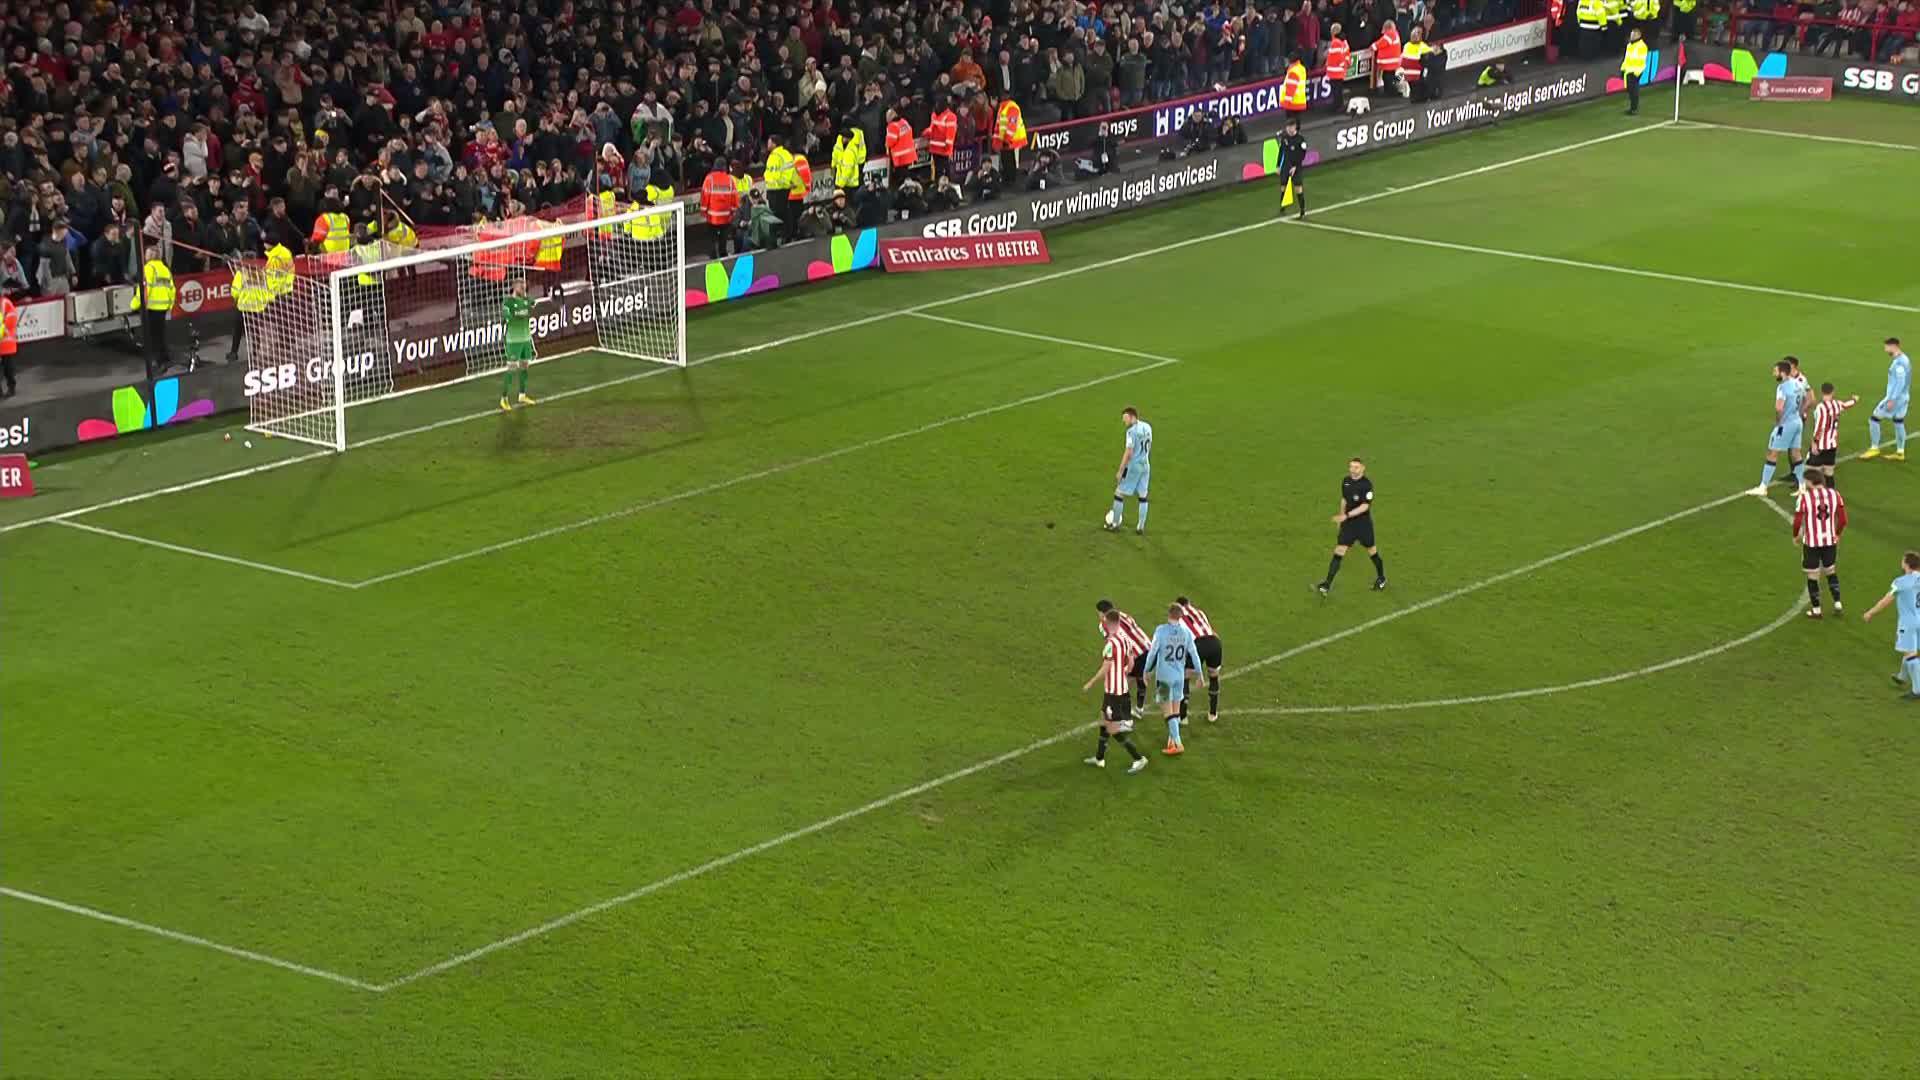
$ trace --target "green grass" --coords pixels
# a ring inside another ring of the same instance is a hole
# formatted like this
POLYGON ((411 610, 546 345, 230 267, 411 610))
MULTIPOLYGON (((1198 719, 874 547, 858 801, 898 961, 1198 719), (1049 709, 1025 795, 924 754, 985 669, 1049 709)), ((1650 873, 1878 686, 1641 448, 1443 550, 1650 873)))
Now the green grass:
MULTIPOLYGON (((888 436, 1142 367, 1140 357, 899 317, 86 515, 84 523, 353 583, 694 490, 687 498, 358 590, 329 587, 51 525, 5 533, 4 885, 379 983, 1067 730, 1092 712, 1093 600, 1108 595, 1143 619, 1182 591, 1211 611, 1235 669, 1753 484, 1781 353, 1851 393, 1878 394, 1888 333, 1920 339, 1914 314, 1275 226, 1101 264, 1267 218, 1275 193, 1245 189, 1053 234, 1051 268, 856 278, 700 313, 689 334, 698 358, 999 285, 1036 282, 932 312, 1181 361, 891 440, 888 436), (1350 454, 1370 461, 1393 591, 1370 594, 1362 559, 1319 599, 1338 476, 1350 454), (1098 531, 1127 403, 1158 429, 1150 536, 1098 531)), ((1137 778, 1080 766, 1091 738, 1062 740, 429 977, 374 994, 4 897, 0 1069, 17 1076, 1832 1074, 1907 1075, 1920 1055, 1916 711, 1894 700, 1889 624, 1802 620, 1687 666, 1586 689, 1483 704, 1298 716, 1244 710, 1481 696, 1636 671, 1758 631, 1802 595, 1796 551, 1760 499, 1738 499, 1232 676, 1222 721, 1137 778)), ((1910 255, 1920 154, 1719 129, 1665 128, 1327 212, 1318 221, 1469 245, 1920 308, 1910 255)), ((3 525, 304 453, 205 426, 43 461, 40 497, 0 509, 3 525)), ((1319 170, 1310 185, 1317 208, 1607 135, 1632 125, 1611 102, 1319 170)), ((1853 517, 1841 564, 1852 613, 1873 602, 1920 531, 1905 464, 1842 466, 1853 517)), ((1749 105, 1716 88, 1689 99, 1695 119, 1920 144, 1913 110, 1852 98, 1816 107, 1749 105)), ((487 408, 486 383, 354 410, 355 440, 487 408)), ((537 368, 536 393, 594 385, 635 369, 586 356, 537 368)))

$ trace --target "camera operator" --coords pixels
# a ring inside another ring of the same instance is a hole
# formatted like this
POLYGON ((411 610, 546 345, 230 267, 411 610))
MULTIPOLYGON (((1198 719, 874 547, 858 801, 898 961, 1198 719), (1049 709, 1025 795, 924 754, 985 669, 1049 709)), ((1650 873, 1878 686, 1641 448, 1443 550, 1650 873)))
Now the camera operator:
POLYGON ((1245 145, 1247 137, 1244 127, 1236 119, 1230 117, 1220 120, 1215 139, 1216 146, 1221 147, 1245 145))
POLYGON ((1513 78, 1504 61, 1496 60, 1485 67, 1480 73, 1476 81, 1477 86, 1483 88, 1513 84, 1513 78))
POLYGON ((961 205, 963 198, 961 190, 955 186, 950 173, 944 173, 938 177, 934 189, 927 194, 927 209, 933 213, 940 213, 956 209, 961 205))
POLYGON ((827 214, 832 230, 836 234, 849 232, 856 227, 855 215, 848 205, 847 189, 835 189, 827 214))
POLYGON ((1083 164, 1090 163, 1094 174, 1104 175, 1113 171, 1117 166, 1117 155, 1120 142, 1110 134, 1106 125, 1102 124, 1087 158, 1083 160, 1083 164))
POLYGON ((857 225, 862 228, 875 227, 889 222, 894 203, 893 192, 883 184, 877 175, 870 174, 864 177, 856 199, 855 216, 857 225))
POLYGON ((1038 151, 1034 157, 1033 166, 1026 179, 1026 187, 1031 190, 1044 190, 1065 182, 1058 153, 1050 149, 1038 151))
POLYGON ((1184 145, 1183 153, 1187 155, 1204 152, 1212 148, 1212 140, 1215 134, 1216 122, 1210 111, 1196 109, 1189 114, 1180 132, 1184 145))
POLYGON ((928 203, 924 186, 915 177, 907 176, 900 184, 894 196, 894 209, 902 221, 926 215, 928 208, 928 203))
POLYGON ((985 202, 998 198, 1002 190, 1002 178, 995 163, 991 160, 985 160, 968 183, 968 188, 974 201, 985 202))

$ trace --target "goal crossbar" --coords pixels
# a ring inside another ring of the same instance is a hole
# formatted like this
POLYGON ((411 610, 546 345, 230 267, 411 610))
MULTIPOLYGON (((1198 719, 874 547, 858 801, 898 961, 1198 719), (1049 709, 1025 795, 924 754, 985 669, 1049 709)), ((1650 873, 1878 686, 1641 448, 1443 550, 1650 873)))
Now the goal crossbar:
POLYGON ((495 375, 519 367, 594 352, 650 363, 686 366, 685 205, 669 203, 551 223, 525 219, 475 227, 479 234, 469 241, 367 259, 359 255, 393 250, 370 238, 347 253, 334 253, 296 270, 281 268, 269 302, 241 314, 249 348, 249 428, 340 450, 347 449, 348 409, 495 375), (529 323, 536 346, 532 358, 507 357, 505 304, 521 281, 535 305, 529 323))

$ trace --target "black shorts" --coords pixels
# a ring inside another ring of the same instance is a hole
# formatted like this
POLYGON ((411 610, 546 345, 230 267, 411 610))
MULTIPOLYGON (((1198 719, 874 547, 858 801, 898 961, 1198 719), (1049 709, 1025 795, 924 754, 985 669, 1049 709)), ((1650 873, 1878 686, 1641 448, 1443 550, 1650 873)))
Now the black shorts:
POLYGON ((1144 671, 1145 651, 1137 655, 1130 669, 1129 676, 1137 681, 1144 679, 1144 671))
POLYGON ((1832 468, 1836 465, 1837 449, 1831 448, 1823 450, 1815 450, 1807 460, 1810 466, 1832 468))
POLYGON ((1837 545, 1817 546, 1803 546, 1803 569, 1809 571, 1834 569, 1837 563, 1837 545))
POLYGON ((1104 694, 1101 716, 1116 728, 1122 730, 1130 730, 1132 723, 1132 701, 1128 695, 1104 694))
POLYGON ((1374 528, 1371 513, 1350 519, 1341 524, 1337 542, 1339 546, 1372 548, 1376 546, 1374 528))
POLYGON ((1223 666, 1221 641, 1217 636, 1207 635, 1196 639, 1196 652, 1202 664, 1209 669, 1217 669, 1223 666))

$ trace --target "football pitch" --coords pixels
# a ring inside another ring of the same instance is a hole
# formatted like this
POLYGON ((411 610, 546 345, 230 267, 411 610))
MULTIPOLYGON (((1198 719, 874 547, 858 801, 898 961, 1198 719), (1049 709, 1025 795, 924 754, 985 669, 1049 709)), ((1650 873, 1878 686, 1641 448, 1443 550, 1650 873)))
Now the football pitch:
POLYGON ((534 369, 535 407, 498 415, 492 379, 353 410, 345 455, 206 423, 47 458, 33 499, 0 507, 6 634, 0 734, 0 1070, 11 1076, 1911 1074, 1920 1058, 1920 708, 1898 699, 1891 619, 1859 622, 1920 538, 1913 462, 1846 461, 1845 619, 1808 620, 1786 486, 1755 498, 1781 355, 1864 401, 1843 420, 1840 453, 1857 454, 1885 377, 1884 337, 1920 344, 1920 110, 1858 99, 1782 106, 1701 90, 1680 124, 1624 116, 1614 100, 1315 170, 1308 222, 1280 221, 1267 184, 1050 233, 1050 267, 851 278, 695 314, 686 371, 583 355, 534 369), (1139 775, 1091 769, 1096 600, 1110 598, 1150 628, 1176 593, 1208 610, 1227 650, 1221 717, 1139 775), (1359 551, 1321 598, 1341 475, 1357 454, 1375 482, 1385 593, 1359 551), (1153 510, 1146 536, 1101 531, 1129 405, 1155 425, 1153 510))

